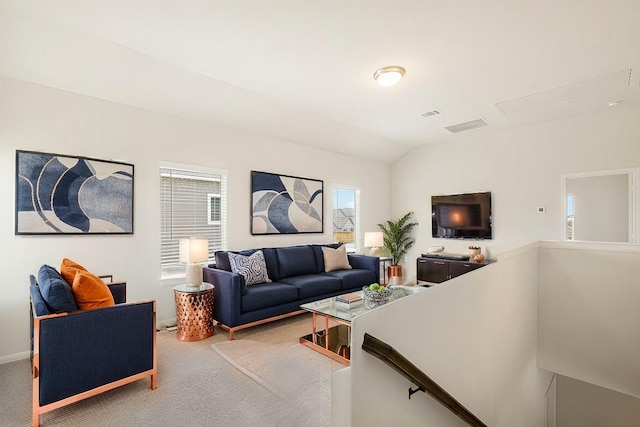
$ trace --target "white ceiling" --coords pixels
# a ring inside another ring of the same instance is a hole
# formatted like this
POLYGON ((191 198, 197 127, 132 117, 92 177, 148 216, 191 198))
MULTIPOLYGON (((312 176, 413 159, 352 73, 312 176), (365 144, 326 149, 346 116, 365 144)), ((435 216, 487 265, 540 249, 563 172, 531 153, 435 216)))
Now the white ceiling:
POLYGON ((636 0, 499 0, 471 1, 398 0, 394 2, 373 0, 275 0, 0 0, 0 75, 151 110, 194 119, 235 125, 280 139, 313 146, 340 153, 391 163, 420 145, 600 109, 609 108, 606 101, 640 102, 640 1, 636 0), (401 65, 408 69, 404 79, 392 88, 380 88, 372 78, 374 70, 385 65, 401 65), (487 127, 451 135, 444 127, 482 118, 491 124, 487 127), (426 118, 420 114, 433 110, 441 114, 426 118))

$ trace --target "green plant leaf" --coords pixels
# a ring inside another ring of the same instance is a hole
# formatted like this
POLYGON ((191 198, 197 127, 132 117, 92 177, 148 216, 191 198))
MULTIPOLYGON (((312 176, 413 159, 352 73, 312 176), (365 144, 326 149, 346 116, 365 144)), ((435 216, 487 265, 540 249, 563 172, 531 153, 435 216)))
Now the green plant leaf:
POLYGON ((383 233, 383 240, 385 249, 392 258, 392 264, 397 265, 402 258, 413 245, 415 243, 415 239, 410 235, 413 228, 419 224, 415 222, 408 222, 413 212, 409 212, 396 221, 389 220, 384 224, 378 224, 378 226, 383 233))

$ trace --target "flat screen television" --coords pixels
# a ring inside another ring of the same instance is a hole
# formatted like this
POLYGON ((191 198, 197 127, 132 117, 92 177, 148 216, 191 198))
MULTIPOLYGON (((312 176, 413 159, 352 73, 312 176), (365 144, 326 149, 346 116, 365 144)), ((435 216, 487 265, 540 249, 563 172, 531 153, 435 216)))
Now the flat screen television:
POLYGON ((492 239, 492 226, 491 193, 487 192, 445 195, 432 196, 432 237, 437 238, 480 239, 492 239))

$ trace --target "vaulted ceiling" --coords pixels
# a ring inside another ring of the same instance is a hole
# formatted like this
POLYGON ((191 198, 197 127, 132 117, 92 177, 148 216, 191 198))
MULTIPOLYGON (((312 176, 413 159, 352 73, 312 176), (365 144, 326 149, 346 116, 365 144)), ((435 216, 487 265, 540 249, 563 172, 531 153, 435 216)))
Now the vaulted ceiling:
POLYGON ((380 1, 376 0, 275 1, 241 0, 0 0, 0 75, 177 116, 218 123, 228 123, 277 138, 344 154, 391 163, 421 144, 448 141, 474 134, 608 108, 609 101, 640 102, 640 2, 636 0, 441 1, 423 0, 380 1), (378 86, 372 76, 377 67, 400 65, 407 69, 404 79, 389 89, 378 86), (453 133, 444 128, 482 118, 489 126, 453 133))

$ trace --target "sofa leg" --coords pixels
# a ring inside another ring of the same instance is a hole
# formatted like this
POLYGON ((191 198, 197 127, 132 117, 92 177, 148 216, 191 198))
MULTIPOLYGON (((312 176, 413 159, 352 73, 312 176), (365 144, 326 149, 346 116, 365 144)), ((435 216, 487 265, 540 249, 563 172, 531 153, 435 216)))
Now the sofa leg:
POLYGON ((243 328, 238 328, 230 327, 219 322, 217 322, 217 326, 229 332, 229 340, 234 340, 235 336, 235 333, 236 329, 241 329, 243 328))

